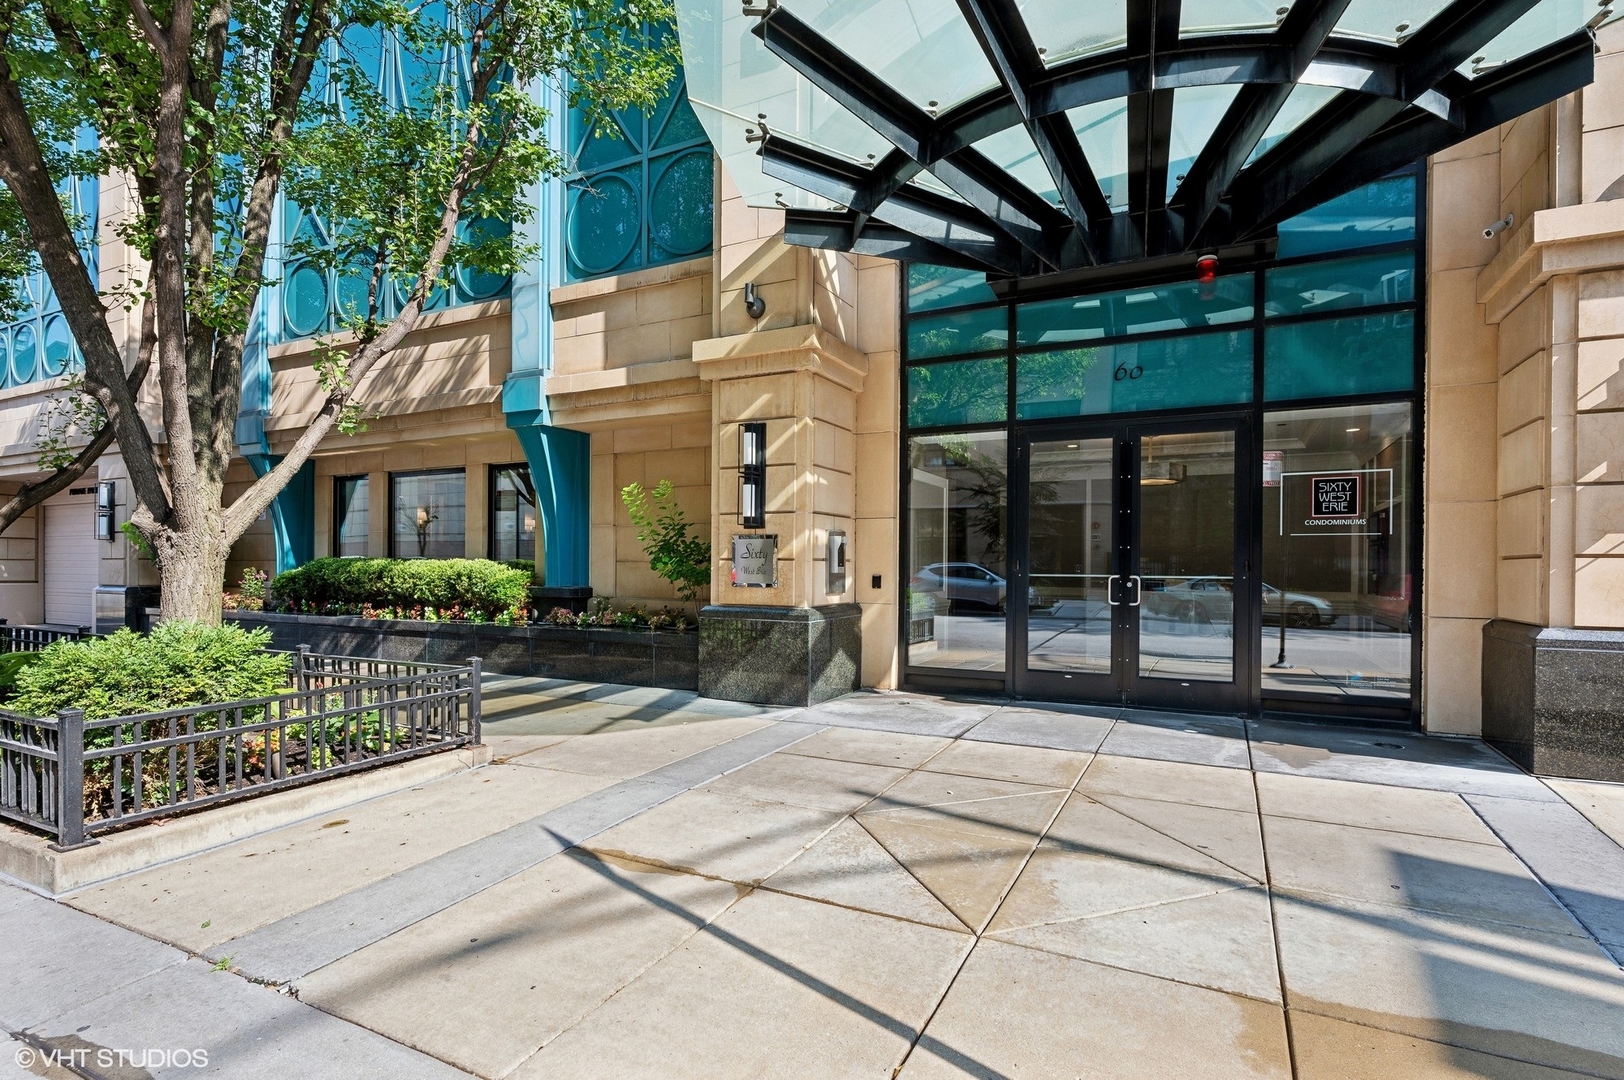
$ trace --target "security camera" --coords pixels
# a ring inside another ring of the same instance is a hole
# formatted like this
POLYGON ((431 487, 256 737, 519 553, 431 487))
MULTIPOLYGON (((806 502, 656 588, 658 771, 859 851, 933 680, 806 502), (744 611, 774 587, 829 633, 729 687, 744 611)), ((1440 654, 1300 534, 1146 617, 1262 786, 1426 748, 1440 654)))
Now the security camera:
POLYGON ((1495 222, 1483 229, 1482 234, 1485 239, 1492 239, 1501 232, 1510 228, 1514 222, 1514 214, 1508 213, 1506 217, 1495 222))

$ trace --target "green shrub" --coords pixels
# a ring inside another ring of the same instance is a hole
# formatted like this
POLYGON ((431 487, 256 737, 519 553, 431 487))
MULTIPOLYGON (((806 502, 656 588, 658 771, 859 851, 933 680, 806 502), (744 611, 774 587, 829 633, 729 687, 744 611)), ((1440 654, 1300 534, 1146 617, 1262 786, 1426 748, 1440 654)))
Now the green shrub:
POLYGON ((272 610, 311 614, 347 614, 377 617, 503 621, 514 618, 527 600, 531 573, 488 560, 408 560, 377 558, 322 558, 278 575, 271 584, 272 610))
POLYGON ((105 638, 52 643, 16 675, 16 692, 7 707, 35 716, 46 716, 66 708, 81 708, 89 720, 274 695, 287 689, 288 656, 267 653, 270 635, 266 630, 246 631, 232 624, 215 627, 180 621, 162 623, 145 637, 124 628, 105 638))

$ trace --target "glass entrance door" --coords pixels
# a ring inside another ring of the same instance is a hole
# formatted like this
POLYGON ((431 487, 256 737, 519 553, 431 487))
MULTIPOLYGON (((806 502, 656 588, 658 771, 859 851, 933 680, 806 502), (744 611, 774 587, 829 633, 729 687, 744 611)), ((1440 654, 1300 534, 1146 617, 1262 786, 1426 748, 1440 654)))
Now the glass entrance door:
POLYGON ((1241 503, 1248 486, 1238 481, 1245 431, 1239 423, 1098 425, 1026 435, 1017 446, 1014 528, 1016 587, 1013 591, 1015 687, 1025 696, 1220 710, 1242 709, 1249 698, 1250 565, 1237 526, 1247 519, 1241 503))

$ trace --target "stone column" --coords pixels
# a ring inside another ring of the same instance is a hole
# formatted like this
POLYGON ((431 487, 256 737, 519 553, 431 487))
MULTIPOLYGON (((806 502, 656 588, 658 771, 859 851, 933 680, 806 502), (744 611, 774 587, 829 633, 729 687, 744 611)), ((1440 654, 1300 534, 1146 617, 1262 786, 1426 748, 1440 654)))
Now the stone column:
POLYGON ((817 325, 793 325, 695 342, 694 358, 702 379, 713 384, 713 603, 701 612, 700 691, 702 695, 775 704, 807 704, 852 691, 859 685, 862 657, 861 610, 856 602, 856 575, 848 572, 843 590, 831 591, 826 554, 832 529, 853 537, 856 518, 857 401, 868 372, 868 357, 817 325), (741 422, 766 422, 766 529, 748 532, 739 525, 738 445, 741 422), (777 537, 777 584, 770 588, 732 585, 732 540, 738 534, 777 537))

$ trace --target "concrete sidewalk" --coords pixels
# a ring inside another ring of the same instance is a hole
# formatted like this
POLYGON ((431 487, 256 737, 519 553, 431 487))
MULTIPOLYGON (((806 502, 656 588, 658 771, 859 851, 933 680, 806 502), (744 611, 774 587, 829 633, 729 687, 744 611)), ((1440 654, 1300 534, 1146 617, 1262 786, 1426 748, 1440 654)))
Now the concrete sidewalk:
POLYGON ((1527 778, 1480 742, 1298 724, 873 693, 776 713, 643 690, 527 682, 489 730, 498 763, 80 892, 61 904, 0 889, 7 927, 0 966, 29 974, 0 993, 0 1020, 35 1039, 219 1039, 220 1075, 455 1075, 542 1077, 1539 1077, 1624 1075, 1624 788, 1527 778), (323 1068, 306 1055, 330 1042, 367 1066, 323 1068))

